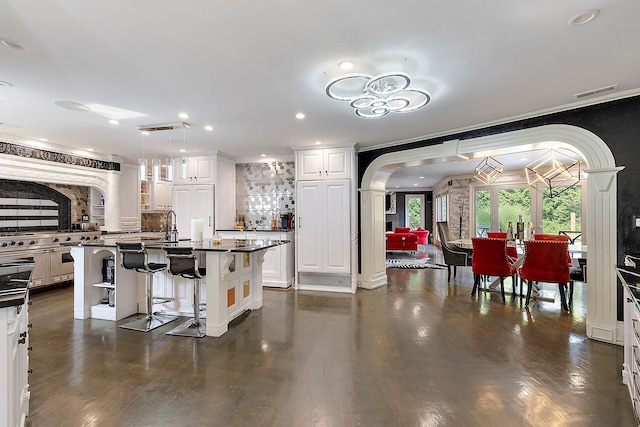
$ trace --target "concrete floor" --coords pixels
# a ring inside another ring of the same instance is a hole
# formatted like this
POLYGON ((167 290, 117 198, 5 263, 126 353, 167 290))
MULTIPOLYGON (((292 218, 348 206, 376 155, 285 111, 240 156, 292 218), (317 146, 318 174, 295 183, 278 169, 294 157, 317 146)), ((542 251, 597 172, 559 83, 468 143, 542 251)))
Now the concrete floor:
POLYGON ((196 339, 165 335, 173 323, 147 333, 121 329, 113 321, 73 320, 73 290, 70 286, 37 293, 30 308, 31 332, 31 411, 27 426, 503 426, 635 426, 631 401, 621 378, 623 348, 586 339, 584 287, 577 285, 573 312, 563 315, 557 302, 535 302, 527 309, 509 294, 505 305, 498 294, 482 292, 476 298, 470 296, 473 279, 469 268, 459 268, 457 278, 447 286, 445 270, 388 270, 388 287, 374 290, 359 290, 355 295, 269 290, 264 291, 264 307, 235 322, 223 337, 196 339))

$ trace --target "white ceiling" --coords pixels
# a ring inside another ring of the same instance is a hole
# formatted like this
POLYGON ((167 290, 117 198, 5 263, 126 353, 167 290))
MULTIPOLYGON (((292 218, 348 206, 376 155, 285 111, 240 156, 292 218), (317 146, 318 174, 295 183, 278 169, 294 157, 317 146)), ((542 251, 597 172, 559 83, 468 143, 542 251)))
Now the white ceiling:
MULTIPOLYGON (((116 154, 134 160, 141 156, 143 143, 146 156, 178 155, 179 147, 192 154, 218 150, 243 161, 292 158, 291 147, 355 143, 362 149, 393 144, 576 105, 574 94, 615 84, 618 88, 604 96, 619 97, 640 93, 640 58, 638 54, 640 2, 624 0, 541 0, 533 2, 502 0, 407 1, 394 3, 378 0, 304 2, 287 0, 271 2, 223 2, 151 0, 114 0, 101 2, 72 0, 27 1, 7 0, 0 3, 0 36, 25 46, 23 51, 0 45, 0 79, 13 86, 0 86, 0 133, 31 139, 47 138, 52 144, 116 154), (348 104, 327 98, 324 85, 341 73, 337 64, 344 60, 356 61, 354 71, 373 75, 399 70, 411 74, 414 86, 430 92, 433 101, 418 111, 372 119, 357 118, 348 104), (189 113, 190 130, 156 132, 143 138, 136 128, 141 125, 180 121, 178 112, 189 113), (109 124, 107 115, 97 113, 97 104, 140 114, 136 117, 122 117, 118 126, 109 124), (587 9, 599 9, 600 15, 587 25, 569 26, 569 19, 587 9), (93 111, 75 111, 59 107, 55 101, 69 101, 91 106, 93 111), (298 111, 307 115, 303 121, 293 117, 298 111), (215 127, 211 133, 203 129, 206 124, 215 127)), ((479 161, 475 159, 461 169, 470 173, 479 161)), ((582 102, 594 102, 598 98, 585 98, 582 102)))

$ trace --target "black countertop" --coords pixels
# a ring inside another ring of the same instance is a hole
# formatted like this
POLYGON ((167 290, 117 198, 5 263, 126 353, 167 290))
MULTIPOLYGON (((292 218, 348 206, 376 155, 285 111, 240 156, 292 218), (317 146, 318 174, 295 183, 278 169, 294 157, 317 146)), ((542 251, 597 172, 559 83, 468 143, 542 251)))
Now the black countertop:
POLYGON ((34 263, 33 258, 28 257, 20 258, 0 257, 0 308, 21 305, 25 303, 27 293, 31 279, 31 274, 34 267, 34 263))
MULTIPOLYGON (((188 240, 180 240, 177 242, 168 242, 163 240, 144 238, 139 239, 127 239, 125 243, 132 243, 143 242, 145 246, 150 249, 161 249, 164 247, 190 247, 197 251, 237 252, 253 252, 289 243, 289 240, 240 239, 223 239, 219 244, 210 239, 205 239, 200 242, 195 242, 188 240)), ((107 247, 115 247, 119 239, 103 237, 102 239, 94 240, 78 243, 62 243, 63 246, 107 247)))

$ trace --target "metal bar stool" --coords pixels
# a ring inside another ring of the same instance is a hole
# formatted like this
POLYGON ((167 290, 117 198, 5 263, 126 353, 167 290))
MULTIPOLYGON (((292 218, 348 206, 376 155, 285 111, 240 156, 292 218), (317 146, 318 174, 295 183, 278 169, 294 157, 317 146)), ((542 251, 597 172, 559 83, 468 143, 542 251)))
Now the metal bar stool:
POLYGON ((146 310, 146 317, 129 322, 119 326, 122 328, 146 332, 177 319, 176 316, 161 315, 153 313, 153 299, 152 294, 153 286, 153 274, 166 269, 168 264, 160 263, 150 263, 148 260, 148 255, 143 243, 128 243, 116 242, 120 255, 120 261, 123 268, 133 270, 137 272, 145 274, 146 310))
POLYGON ((200 338, 206 336, 206 321, 200 318, 200 280, 206 277, 206 268, 199 266, 198 260, 193 249, 188 247, 164 247, 169 261, 169 265, 168 269, 171 274, 193 280, 193 302, 194 318, 178 326, 167 333, 167 335, 172 335, 196 337, 200 338))

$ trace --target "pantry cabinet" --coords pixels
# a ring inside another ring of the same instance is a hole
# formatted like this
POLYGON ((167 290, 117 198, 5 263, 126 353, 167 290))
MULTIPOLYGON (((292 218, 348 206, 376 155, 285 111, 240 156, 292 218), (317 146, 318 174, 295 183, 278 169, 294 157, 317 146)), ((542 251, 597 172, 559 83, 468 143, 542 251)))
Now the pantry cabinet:
POLYGON ((297 183, 297 228, 299 249, 298 254, 298 271, 304 272, 349 274, 351 270, 350 263, 350 231, 351 227, 349 211, 350 203, 350 180, 337 180, 333 181, 313 181, 297 183))
POLYGON ((353 146, 310 150, 300 148, 296 152, 296 211, 295 216, 296 236, 296 289, 355 293, 357 285, 355 266, 357 245, 355 193, 355 150, 353 146))

